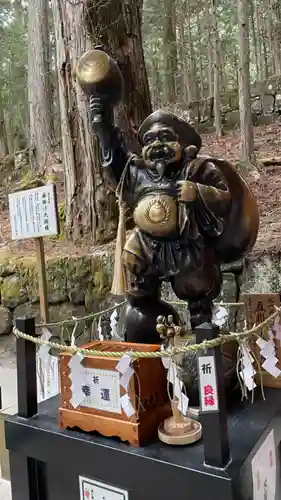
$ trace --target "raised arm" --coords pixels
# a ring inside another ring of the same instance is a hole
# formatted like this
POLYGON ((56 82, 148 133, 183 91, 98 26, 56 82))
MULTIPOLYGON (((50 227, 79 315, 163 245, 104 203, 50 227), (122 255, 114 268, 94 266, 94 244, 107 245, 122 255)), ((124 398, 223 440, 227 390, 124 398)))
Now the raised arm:
POLYGON ((90 99, 90 110, 93 130, 99 136, 101 162, 108 179, 113 188, 116 188, 129 157, 129 155, 118 128, 114 126, 114 120, 113 109, 109 106, 105 106, 101 99, 91 96, 90 99))

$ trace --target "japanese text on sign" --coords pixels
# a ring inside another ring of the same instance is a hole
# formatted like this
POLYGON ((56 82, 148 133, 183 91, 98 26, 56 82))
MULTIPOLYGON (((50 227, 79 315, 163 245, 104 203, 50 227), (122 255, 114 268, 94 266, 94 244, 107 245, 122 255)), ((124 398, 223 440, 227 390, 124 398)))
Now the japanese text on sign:
POLYGON ((198 358, 198 365, 200 385, 201 411, 218 411, 218 396, 216 375, 215 364, 215 360, 213 356, 202 356, 198 358))
POLYGON ((78 371, 72 371, 72 377, 73 387, 82 392, 85 398, 81 401, 80 406, 117 413, 121 413, 120 390, 120 374, 115 371, 87 368, 81 366, 78 371))
POLYGON ((272 429, 253 458, 252 461, 253 494, 253 500, 275 500, 276 496, 276 480, 277 476, 276 451, 274 432, 272 429))
POLYGON ((12 235, 12 239, 16 240, 34 238, 46 236, 53 236, 58 234, 58 223, 56 203, 55 192, 55 188, 53 184, 49 184, 41 187, 9 194, 9 207, 12 235))
POLYGON ((80 500, 128 500, 128 492, 119 488, 103 483, 79 476, 80 490, 80 500))

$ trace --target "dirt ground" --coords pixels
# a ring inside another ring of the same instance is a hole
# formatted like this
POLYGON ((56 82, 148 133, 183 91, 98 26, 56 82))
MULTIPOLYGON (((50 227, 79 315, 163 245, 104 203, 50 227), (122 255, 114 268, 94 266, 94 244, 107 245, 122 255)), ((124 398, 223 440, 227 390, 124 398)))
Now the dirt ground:
MULTIPOLYGON (((281 234, 281 203, 280 199, 281 185, 281 160, 280 165, 264 167, 261 172, 258 180, 250 176, 247 179, 254 193, 259 200, 261 221, 259 238, 254 251, 255 257, 264 253, 279 253, 279 241, 281 234)), ((228 133, 220 139, 217 139, 214 134, 202 134, 203 144, 202 153, 219 157, 223 157, 235 163, 239 160, 240 140, 240 133, 238 130, 233 132, 228 133)), ((281 123, 271 125, 261 126, 254 129, 255 137, 255 153, 258 160, 269 158, 281 157, 281 123)), ((0 250, 7 250, 8 255, 12 253, 16 256, 34 254, 35 250, 33 241, 11 242, 9 217, 8 210, 2 210, 0 220, 0 250)), ((93 252, 93 248, 86 244, 80 246, 76 246, 71 243, 54 239, 46 240, 45 239, 46 256, 51 257, 58 255, 80 255, 93 252)))

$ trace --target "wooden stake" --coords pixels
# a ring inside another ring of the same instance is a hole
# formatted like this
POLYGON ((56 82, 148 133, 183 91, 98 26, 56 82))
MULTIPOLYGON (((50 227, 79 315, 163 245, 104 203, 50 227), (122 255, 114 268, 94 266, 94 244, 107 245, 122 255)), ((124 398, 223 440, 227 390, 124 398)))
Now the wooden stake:
POLYGON ((44 246, 43 237, 35 238, 36 248, 37 269, 38 273, 39 292, 40 306, 40 313, 41 319, 44 323, 48 323, 49 319, 49 311, 48 302, 47 285, 46 272, 45 259, 44 246))

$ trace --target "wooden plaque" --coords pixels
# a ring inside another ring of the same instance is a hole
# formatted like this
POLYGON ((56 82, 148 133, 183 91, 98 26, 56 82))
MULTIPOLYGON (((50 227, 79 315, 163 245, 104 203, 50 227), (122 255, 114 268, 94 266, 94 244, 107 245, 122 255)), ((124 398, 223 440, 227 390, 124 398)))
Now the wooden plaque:
MULTIPOLYGON (((277 293, 245 293, 243 296, 245 307, 245 316, 247 329, 250 329, 264 321, 275 312, 275 306, 280 307, 280 295, 277 293)), ((264 387, 281 387, 281 377, 275 378, 267 372, 262 369, 262 379, 264 387)), ((265 360, 260 355, 260 349, 256 342, 257 338, 253 336, 250 342, 252 350, 261 366, 265 360)), ((275 343, 276 356, 279 360, 277 366, 281 370, 281 348, 280 343, 277 339, 275 343)), ((270 327, 267 325, 260 334, 266 341, 269 339, 268 334, 270 327)), ((257 383, 260 385, 260 378, 258 373, 255 378, 257 383)), ((257 366, 255 366, 256 370, 257 366)))
MULTIPOLYGON (((171 415, 171 407, 167 392, 167 377, 161 358, 141 358, 133 362, 134 373, 131 377, 127 392, 121 385, 116 386, 116 380, 119 373, 115 368, 121 358, 95 356, 83 359, 82 365, 92 373, 100 373, 104 376, 109 376, 114 390, 114 398, 113 405, 108 406, 108 410, 102 409, 99 403, 92 405, 73 407, 71 403, 72 394, 71 389, 72 382, 71 377, 71 369, 69 365, 71 354, 62 353, 60 365, 61 391, 60 424, 61 428, 72 428, 76 427, 88 432, 96 431, 103 435, 111 437, 115 436, 136 446, 140 446, 157 438, 158 425, 171 415), (133 406, 138 411, 129 418, 118 403, 118 394, 119 398, 128 393, 133 406)), ((88 343, 84 348, 105 351, 124 351, 124 353, 131 351, 142 351, 154 352, 159 350, 159 345, 135 344, 131 343, 106 341, 88 343)))

